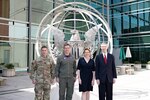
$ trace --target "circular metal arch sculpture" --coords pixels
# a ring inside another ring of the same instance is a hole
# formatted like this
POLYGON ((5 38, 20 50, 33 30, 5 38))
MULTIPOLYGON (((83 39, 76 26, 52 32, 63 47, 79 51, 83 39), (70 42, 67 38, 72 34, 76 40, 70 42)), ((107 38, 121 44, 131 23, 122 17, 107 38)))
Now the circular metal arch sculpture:
MULTIPOLYGON (((96 50, 100 49, 99 48, 99 46, 102 42, 106 42, 109 48, 109 52, 112 53, 113 49, 112 35, 111 32, 110 28, 107 22, 104 18, 97 10, 90 6, 86 4, 79 2, 70 2, 68 3, 62 4, 53 9, 45 15, 45 16, 40 23, 39 26, 37 34, 36 51, 38 56, 40 55, 39 50, 40 52, 40 47, 43 45, 48 45, 49 52, 55 63, 55 59, 62 51, 62 46, 64 42, 67 42, 72 45, 76 52, 75 56, 76 55, 78 50, 78 52, 82 49, 86 47, 90 48, 93 54, 96 50), (66 40, 66 35, 72 35, 70 36, 72 37, 66 40), (84 24, 80 26, 79 24, 77 26, 77 23, 83 23, 84 24), (71 25, 70 26, 66 23, 71 23, 71 25), (69 31, 69 33, 67 34, 64 33, 67 32, 69 31), (82 40, 81 37, 81 33, 82 35, 82 40), (80 18, 77 17, 80 16, 80 18), (83 28, 84 30, 84 31, 82 30, 83 28)), ((81 54, 77 54, 79 55, 77 56, 81 55, 81 54)))

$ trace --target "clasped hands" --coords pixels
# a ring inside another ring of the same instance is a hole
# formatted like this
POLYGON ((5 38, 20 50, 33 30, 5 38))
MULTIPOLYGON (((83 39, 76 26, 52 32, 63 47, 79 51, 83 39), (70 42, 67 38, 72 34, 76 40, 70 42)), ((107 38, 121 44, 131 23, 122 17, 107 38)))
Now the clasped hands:
MULTIPOLYGON (((100 84, 100 80, 98 78, 96 81, 99 86, 100 84)), ((116 78, 113 78, 113 84, 116 83, 116 78)))

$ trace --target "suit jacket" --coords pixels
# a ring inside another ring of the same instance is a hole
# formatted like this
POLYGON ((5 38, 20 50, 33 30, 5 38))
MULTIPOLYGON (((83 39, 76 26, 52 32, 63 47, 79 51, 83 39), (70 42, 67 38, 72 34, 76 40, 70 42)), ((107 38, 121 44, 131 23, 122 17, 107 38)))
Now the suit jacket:
POLYGON ((107 64, 105 64, 103 54, 101 54, 97 55, 96 59, 95 63, 96 61, 96 79, 99 79, 101 83, 102 82, 105 82, 108 77, 108 81, 111 82, 113 82, 113 78, 117 78, 116 69, 115 65, 114 56, 112 54, 108 53, 107 56, 107 64))

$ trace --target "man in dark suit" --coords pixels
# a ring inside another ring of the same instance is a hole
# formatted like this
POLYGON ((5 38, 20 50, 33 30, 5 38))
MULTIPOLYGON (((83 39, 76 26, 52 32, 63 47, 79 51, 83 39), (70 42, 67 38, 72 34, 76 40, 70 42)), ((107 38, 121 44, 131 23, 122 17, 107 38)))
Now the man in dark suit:
POLYGON ((98 55, 97 55, 96 59, 95 63, 96 61, 96 80, 99 87, 99 100, 105 100, 105 98, 106 96, 106 100, 113 100, 113 83, 115 83, 117 77, 115 65, 114 56, 111 54, 107 52, 108 47, 106 43, 102 43, 101 45, 101 49, 102 53, 98 55))

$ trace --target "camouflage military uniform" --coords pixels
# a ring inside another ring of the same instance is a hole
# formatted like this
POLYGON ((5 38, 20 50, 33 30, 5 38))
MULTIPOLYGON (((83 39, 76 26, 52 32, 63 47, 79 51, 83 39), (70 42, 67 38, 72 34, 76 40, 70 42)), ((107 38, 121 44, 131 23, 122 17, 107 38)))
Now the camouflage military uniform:
POLYGON ((50 91, 51 85, 50 85, 54 77, 53 74, 54 65, 52 59, 51 60, 48 56, 47 58, 39 57, 38 59, 32 62, 31 71, 30 76, 31 80, 35 80, 36 84, 35 82, 35 100, 50 100, 50 91))

